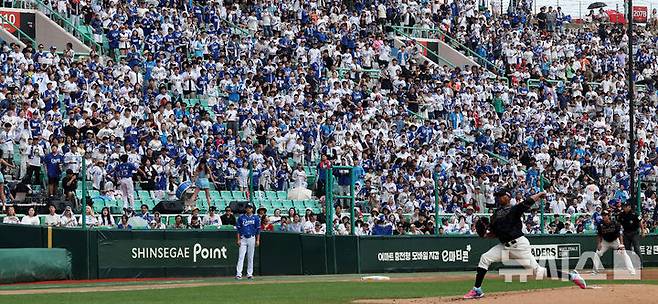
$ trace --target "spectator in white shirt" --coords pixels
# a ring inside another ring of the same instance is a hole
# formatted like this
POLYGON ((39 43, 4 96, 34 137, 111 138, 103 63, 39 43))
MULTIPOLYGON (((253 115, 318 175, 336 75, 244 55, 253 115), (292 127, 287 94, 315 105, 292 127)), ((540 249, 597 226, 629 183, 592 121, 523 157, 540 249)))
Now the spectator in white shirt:
POLYGON ((110 228, 116 226, 115 221, 110 212, 109 208, 107 207, 103 207, 101 211, 101 214, 99 215, 97 220, 98 226, 103 227, 108 227, 110 228))
POLYGON ((76 217, 73 214, 72 210, 70 206, 67 206, 63 213, 61 217, 61 226, 66 227, 76 227, 78 224, 76 217))
POLYGON ((8 224, 18 224, 21 222, 20 221, 16 215, 15 210, 13 206, 9 206, 8 208, 7 206, 7 214, 5 218, 3 219, 3 223, 8 224))
POLYGON ((57 227, 61 225, 61 216, 57 214, 56 213, 56 208, 54 205, 50 204, 48 208, 49 208, 49 214, 45 216, 45 224, 49 226, 53 226, 57 227))
POLYGON ((214 206, 210 206, 208 215, 203 219, 203 225, 206 226, 216 226, 218 227, 222 225, 221 217, 216 213, 217 208, 214 206))
POLYGON ((40 225, 40 221, 38 216, 36 214, 34 207, 30 207, 28 210, 28 214, 21 219, 21 224, 30 225, 40 225))

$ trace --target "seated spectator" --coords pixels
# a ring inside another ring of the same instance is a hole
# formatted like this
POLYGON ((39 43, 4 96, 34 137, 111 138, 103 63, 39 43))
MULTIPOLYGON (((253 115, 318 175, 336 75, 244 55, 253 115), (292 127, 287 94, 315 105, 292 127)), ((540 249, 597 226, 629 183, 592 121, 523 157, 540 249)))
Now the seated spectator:
POLYGON ((220 217, 222 225, 228 225, 235 226, 236 224, 236 220, 235 216, 234 216, 231 208, 226 206, 224 214, 220 217))
POLYGON ((129 216, 125 214, 121 216, 121 218, 120 222, 117 226, 117 229, 126 230, 130 230, 132 229, 132 225, 128 223, 129 219, 129 216))
POLYGON ((567 221, 568 222, 565 222, 564 226, 565 227, 560 230, 559 229, 559 234, 571 234, 575 233, 575 229, 573 229, 571 222, 567 221))
POLYGON ((312 213, 309 215, 308 216, 308 220, 304 223, 303 227, 303 231, 304 233, 313 234, 316 228, 316 223, 321 224, 321 223, 316 220, 316 215, 312 213))
POLYGON ((86 209, 85 223, 81 223, 84 225, 86 224, 88 227, 92 228, 98 226, 99 224, 98 220, 95 214, 94 213, 93 208, 90 206, 86 206, 85 211, 86 209))
POLYGON ((116 224, 114 219, 110 212, 110 211, 109 207, 103 207, 99 216, 98 221, 98 226, 103 227, 113 228, 116 224))
MULTIPOLYGON (((412 235, 419 235, 424 233, 419 229, 417 228, 415 224, 411 224, 409 234, 412 235)), ((443 227, 441 227, 441 230, 443 230, 443 227)))
POLYGON ((372 230, 372 234, 373 236, 378 235, 393 235, 393 226, 391 223, 387 221, 383 218, 378 218, 375 225, 372 230))
POLYGON ((146 204, 142 204, 140 207, 141 213, 139 216, 140 217, 146 221, 148 223, 149 223, 154 219, 152 215, 150 214, 149 213, 148 207, 146 204))
POLYGON ((130 217, 136 216, 134 211, 132 207, 126 207, 128 208, 123 208, 124 212, 124 216, 125 214, 128 218, 132 218, 130 217))
POLYGON ((268 216, 265 215, 261 217, 261 226, 260 230, 263 231, 274 231, 274 227, 273 226, 269 221, 269 220, 268 216))
POLYGON ((218 209, 214 206, 209 207, 209 211, 208 216, 204 217, 203 224, 205 226, 218 226, 216 227, 222 226, 222 221, 220 216, 216 213, 216 209, 218 209))
POLYGON ((287 225, 287 230, 285 230, 289 232, 302 233, 303 231, 303 225, 301 222, 301 218, 299 214, 294 214, 293 218, 292 216, 292 221, 291 223, 287 225))
POLYGON ((189 229, 202 229, 202 225, 200 217, 197 215, 192 215, 190 220, 189 229))
POLYGON ((62 214, 60 222, 62 227, 69 227, 69 228, 78 226, 78 222, 72 211, 71 207, 67 206, 62 214))
POLYGON ((154 218, 150 223, 149 227, 151 228, 149 229, 166 229, 166 225, 162 222, 162 218, 159 212, 156 211, 154 214, 154 218))
POLYGON ((273 224, 279 224, 281 220, 281 210, 278 208, 277 207, 274 211, 274 214, 271 216, 269 216, 269 222, 273 224))
POLYGON ((287 232, 288 231, 288 227, 292 222, 289 217, 285 216, 282 216, 281 219, 280 224, 279 231, 283 232, 287 232))
POLYGON ((6 212, 7 215, 6 215, 3 220, 3 223, 12 224, 18 224, 21 222, 20 221, 16 215, 15 210, 13 206, 8 206, 6 212))
POLYGON ((38 216, 37 215, 35 210, 33 206, 28 209, 28 214, 24 216, 21 220, 21 224, 30 225, 40 225, 40 221, 38 216))
POLYGON ((67 169, 66 174, 62 180, 62 183, 65 199, 71 202, 75 202, 75 192, 77 188, 78 178, 77 174, 74 173, 72 169, 67 169))
POLYGON ((312 234, 323 235, 326 233, 325 230, 325 225, 321 223, 318 221, 316 221, 314 225, 314 228, 312 232, 311 232, 312 234))
POLYGON ((181 215, 176 215, 175 218, 175 222, 172 228, 175 229, 186 229, 187 227, 188 226, 184 223, 183 218, 181 215))
POLYGON ((57 214, 56 213, 56 208, 54 205, 50 204, 48 206, 49 212, 50 213, 45 216, 45 225, 49 226, 58 227, 61 225, 61 216, 57 214))

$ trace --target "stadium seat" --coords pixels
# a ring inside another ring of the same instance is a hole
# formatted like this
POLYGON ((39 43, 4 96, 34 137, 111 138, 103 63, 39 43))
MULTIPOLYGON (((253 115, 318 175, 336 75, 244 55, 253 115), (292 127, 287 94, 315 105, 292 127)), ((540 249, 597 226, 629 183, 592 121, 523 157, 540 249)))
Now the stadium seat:
POLYGON ((256 200, 263 200, 267 198, 266 196, 266 192, 262 191, 254 191, 253 194, 253 199, 256 200))
POLYGON ((138 194, 134 197, 139 197, 141 199, 152 199, 150 192, 145 190, 138 190, 137 193, 138 194))
POLYGON ((241 191, 231 191, 232 195, 235 200, 246 200, 246 193, 241 191))
POLYGON ((231 192, 232 191, 221 191, 220 194, 221 194, 221 198, 225 200, 233 200, 233 196, 231 192))
POLYGON ((279 200, 286 200, 288 199, 288 195, 287 191, 277 191, 277 194, 276 194, 279 200))
POLYGON ((279 198, 277 196, 277 192, 273 191, 265 191, 265 195, 268 200, 279 200, 279 198))

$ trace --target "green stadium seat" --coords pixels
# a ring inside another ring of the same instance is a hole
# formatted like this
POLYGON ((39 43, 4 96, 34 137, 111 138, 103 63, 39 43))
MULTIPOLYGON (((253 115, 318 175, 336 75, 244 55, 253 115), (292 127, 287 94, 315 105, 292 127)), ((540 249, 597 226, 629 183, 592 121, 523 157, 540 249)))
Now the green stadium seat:
POLYGON ((302 201, 296 200, 298 201, 293 200, 292 203, 294 208, 299 211, 300 210, 304 210, 305 208, 305 206, 304 201, 302 201))
POLYGON ((265 197, 269 200, 278 200, 281 199, 277 197, 277 193, 274 191, 265 191, 265 197))
POLYGON ((214 190, 210 190, 210 194, 211 200, 217 200, 221 199, 221 195, 219 191, 214 190))
POLYGON ((196 203, 196 207, 199 208, 200 212, 202 213, 206 213, 208 212, 208 208, 207 201, 205 200, 198 199, 196 203))
POLYGON ((152 197, 149 191, 143 190, 138 190, 137 193, 138 194, 134 197, 139 197, 141 199, 152 199, 152 197))
POLYGON ((245 192, 239 191, 232 191, 232 195, 234 199, 239 200, 247 200, 245 192))
POLYGON ((281 205, 282 207, 281 209, 289 210, 287 209, 294 207, 293 201, 289 200, 285 200, 284 202, 283 200, 281 205))
POLYGON ((286 200, 288 199, 288 195, 287 191, 278 191, 277 194, 278 199, 281 200, 286 200))
POLYGON ((225 200, 231 200, 233 199, 233 195, 232 195, 231 191, 221 191, 220 194, 221 194, 221 198, 225 200))
POLYGON ((253 199, 256 200, 264 200, 268 197, 266 197, 266 192, 262 191, 254 191, 253 194, 253 199))
POLYGON ((231 225, 222 225, 221 227, 220 225, 220 230, 235 230, 235 227, 231 225))

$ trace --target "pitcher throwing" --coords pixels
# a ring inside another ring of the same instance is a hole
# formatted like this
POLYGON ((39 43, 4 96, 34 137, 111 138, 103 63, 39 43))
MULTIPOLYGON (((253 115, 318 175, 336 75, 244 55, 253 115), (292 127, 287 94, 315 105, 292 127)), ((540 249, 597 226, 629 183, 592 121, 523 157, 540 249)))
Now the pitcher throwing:
MULTIPOLYGON (((477 269, 477 273, 474 288, 464 295, 464 299, 473 299, 485 296, 481 286, 490 265, 496 262, 502 262, 503 254, 507 253, 510 258, 515 260, 527 269, 531 269, 536 274, 544 274, 550 277, 552 273, 539 265, 531 251, 530 243, 523 233, 521 217, 527 211, 539 200, 546 196, 545 192, 538 193, 527 198, 522 202, 514 206, 510 206, 511 192, 507 189, 501 189, 493 193, 499 206, 492 215, 490 223, 485 217, 476 223, 477 232, 481 237, 490 238, 496 238, 501 242, 493 247, 481 256, 477 269)), ((558 277, 563 278, 567 278, 584 290, 587 284, 575 270, 570 273, 557 272, 558 277)))

